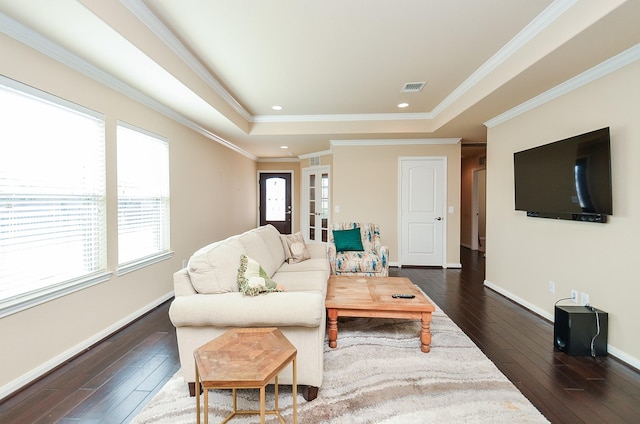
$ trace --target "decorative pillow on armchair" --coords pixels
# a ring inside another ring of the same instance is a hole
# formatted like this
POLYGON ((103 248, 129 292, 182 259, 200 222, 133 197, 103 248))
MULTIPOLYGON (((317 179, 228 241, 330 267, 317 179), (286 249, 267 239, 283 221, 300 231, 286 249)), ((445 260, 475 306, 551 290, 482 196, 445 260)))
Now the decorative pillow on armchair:
POLYGON ((364 251, 361 236, 361 231, 359 226, 355 228, 346 230, 333 230, 334 243, 336 247, 336 252, 351 251, 364 251))
POLYGON ((307 249, 305 241, 303 236, 301 232, 298 232, 292 235, 281 235, 282 240, 286 258, 288 263, 294 263, 301 262, 305 260, 310 259, 310 255, 307 249))
POLYGON ((245 255, 241 255, 240 260, 240 266, 238 270, 238 285, 241 292, 245 295, 256 296, 262 293, 278 292, 283 290, 280 289, 275 281, 271 280, 267 274, 257 261, 250 258, 245 255))

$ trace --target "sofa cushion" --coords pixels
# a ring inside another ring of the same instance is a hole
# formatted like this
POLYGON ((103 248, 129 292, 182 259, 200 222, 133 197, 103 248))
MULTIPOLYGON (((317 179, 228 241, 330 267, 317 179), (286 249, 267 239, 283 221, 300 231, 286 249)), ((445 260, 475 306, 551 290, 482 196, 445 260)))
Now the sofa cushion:
POLYGON ((302 262, 292 263, 285 263, 280 267, 276 273, 277 274, 285 272, 295 272, 316 270, 323 271, 327 273, 327 279, 330 272, 330 267, 327 258, 312 258, 302 262))
POLYGON ((327 287, 327 280, 329 275, 326 271, 318 270, 306 270, 308 271, 290 272, 277 272, 273 277, 286 292, 299 291, 315 291, 327 294, 326 293, 327 287))
POLYGON ((346 230, 332 230, 336 249, 338 252, 349 251, 364 251, 361 235, 361 231, 359 227, 355 228, 346 230))
POLYGON ((277 283, 271 279, 257 261, 250 258, 245 255, 241 255, 240 264, 238 271, 238 285, 241 292, 246 295, 252 296, 256 296, 263 293, 267 293, 281 291, 278 287, 277 283))
POLYGON ((238 238, 243 247, 247 256, 252 258, 260 264, 270 277, 274 274, 280 264, 276 264, 269 248, 260 235, 255 230, 251 230, 239 236, 238 238))
POLYGON ((301 232, 298 232, 292 235, 282 235, 282 244, 286 251, 286 255, 288 263, 295 263, 304 261, 310 259, 310 255, 308 251, 305 243, 304 238, 301 232))
POLYGON ((282 245, 279 231, 272 225, 268 225, 257 228, 255 232, 263 239, 269 250, 276 268, 286 261, 285 252, 282 245))
POLYGON ((384 268, 384 264, 381 258, 376 254, 372 252, 366 252, 349 251, 337 253, 335 261, 335 268, 336 274, 343 273, 367 273, 380 272, 384 268))
POLYGON ((190 258, 188 264, 188 272, 193 286, 198 293, 205 294, 215 294, 238 291, 237 276, 237 272, 240 261, 240 256, 245 253, 243 247, 237 239, 229 239, 222 242, 211 245, 211 249, 205 250, 201 249, 190 258))

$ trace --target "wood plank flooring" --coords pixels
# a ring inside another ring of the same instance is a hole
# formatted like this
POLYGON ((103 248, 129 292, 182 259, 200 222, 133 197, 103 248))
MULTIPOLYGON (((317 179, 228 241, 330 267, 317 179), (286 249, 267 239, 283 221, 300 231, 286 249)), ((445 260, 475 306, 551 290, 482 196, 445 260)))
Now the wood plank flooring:
POLYGON ((168 313, 169 301, 146 315, 10 398, 0 403, 0 423, 6 424, 83 423, 125 423, 130 421, 180 367, 174 328, 169 320, 168 313))
MULTIPOLYGON (((404 268, 390 270, 391 275, 407 277, 420 286, 447 315, 462 329, 541 412, 553 423, 640 423, 640 373, 609 357, 576 357, 553 351, 553 325, 484 286, 484 259, 480 253, 461 248, 462 269, 404 268)), ((179 363, 174 330, 168 318, 168 302, 148 314, 40 380, 0 403, 0 423, 128 423, 179 368, 179 363)))
POLYGON ((553 349, 553 324, 547 321, 484 286, 484 258, 481 253, 461 248, 462 270, 452 270, 411 268, 393 269, 389 274, 407 277, 420 286, 432 299, 479 347, 514 384, 552 423, 640 423, 640 373, 610 357, 597 357, 569 356, 553 349))

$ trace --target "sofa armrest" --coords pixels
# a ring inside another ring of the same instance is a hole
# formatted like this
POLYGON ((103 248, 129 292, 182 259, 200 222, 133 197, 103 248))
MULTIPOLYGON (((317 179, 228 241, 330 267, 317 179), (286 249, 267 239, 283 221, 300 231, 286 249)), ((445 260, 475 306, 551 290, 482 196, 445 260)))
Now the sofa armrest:
POLYGON ((335 244, 336 243, 330 242, 327 247, 329 263, 330 263, 331 274, 335 274, 336 270, 335 267, 335 263, 337 254, 337 250, 335 244))
POLYGON ((173 274, 174 287, 175 297, 193 295, 197 293, 191 282, 190 276, 189 276, 187 268, 183 268, 173 274))
POLYGON ((226 327, 258 327, 281 326, 318 327, 321 323, 325 306, 323 295, 318 292, 278 292, 255 296, 246 296, 241 293, 205 294, 176 297, 170 306, 169 315, 174 327, 203 327, 207 326, 226 327))
POLYGON ((376 249, 376 253, 380 258, 383 263, 383 266, 386 267, 388 266, 389 256, 389 247, 387 246, 380 246, 376 249))

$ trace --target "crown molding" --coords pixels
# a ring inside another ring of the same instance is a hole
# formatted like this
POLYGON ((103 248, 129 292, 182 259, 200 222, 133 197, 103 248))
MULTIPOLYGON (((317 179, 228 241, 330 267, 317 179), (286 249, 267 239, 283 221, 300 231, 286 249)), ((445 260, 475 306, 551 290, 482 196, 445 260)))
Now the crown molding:
POLYGON ((346 122, 369 121, 391 121, 414 120, 426 120, 435 118, 432 113, 389 113, 387 114, 337 114, 315 115, 260 115, 252 117, 251 122, 258 123, 285 123, 308 122, 346 122))
POLYGON ((331 146, 384 146, 391 145, 395 146, 402 145, 427 145, 446 144, 450 145, 459 143, 462 138, 434 138, 430 139, 380 139, 358 140, 330 140, 331 146))
POLYGON ((299 155, 298 157, 301 159, 307 159, 320 156, 329 155, 333 154, 332 150, 326 150, 324 151, 316 152, 307 154, 299 155))
MULTIPOLYGON (((262 163, 296 163, 300 162, 300 158, 296 157, 296 158, 287 157, 289 158, 258 158, 257 162, 262 163)), ((258 171, 264 172, 268 172, 271 170, 260 170, 258 171)))
POLYGON ((141 0, 121 0, 122 4, 138 19, 146 26, 172 51, 193 71, 219 95, 237 112, 246 120, 250 121, 252 116, 222 85, 206 68, 163 23, 141 0))
POLYGON ((566 94, 613 72, 640 59, 640 43, 613 57, 570 79, 560 84, 489 120, 483 124, 488 128, 492 128, 566 94))
POLYGON ((578 1, 576 0, 556 0, 525 27, 521 31, 467 78, 466 80, 455 89, 439 104, 433 109, 432 114, 437 116, 448 107, 461 97, 515 53, 534 38, 578 1))
POLYGON ((208 138, 252 160, 257 160, 256 156, 242 149, 230 142, 214 134, 172 109, 155 100, 79 57, 33 30, 0 12, 0 32, 5 34, 51 58, 120 93, 158 112, 208 138))

